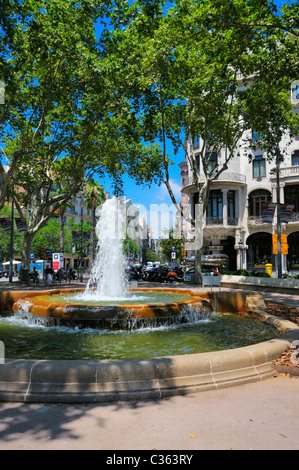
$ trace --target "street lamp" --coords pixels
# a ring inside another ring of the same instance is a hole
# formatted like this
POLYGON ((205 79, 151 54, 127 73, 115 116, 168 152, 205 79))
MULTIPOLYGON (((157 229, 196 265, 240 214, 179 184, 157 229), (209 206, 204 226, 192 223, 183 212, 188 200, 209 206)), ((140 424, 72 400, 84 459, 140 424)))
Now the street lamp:
POLYGON ((278 125, 277 128, 277 135, 276 158, 276 188, 277 210, 277 276, 278 278, 282 278, 282 271, 281 248, 281 217, 280 194, 280 154, 278 140, 278 125))
POLYGON ((12 283, 13 281, 13 250, 14 230, 14 178, 12 178, 12 194, 11 213, 11 224, 10 243, 10 257, 9 276, 9 283, 12 283))
MULTIPOLYGON (((277 276, 278 278, 282 278, 282 261, 281 256, 282 258, 281 247, 281 217, 280 194, 280 161, 279 138, 279 126, 277 123, 276 128, 276 185, 276 201, 277 213, 276 211, 277 219, 277 276)), ((246 118, 250 120, 250 115, 242 110, 241 115, 246 118)))

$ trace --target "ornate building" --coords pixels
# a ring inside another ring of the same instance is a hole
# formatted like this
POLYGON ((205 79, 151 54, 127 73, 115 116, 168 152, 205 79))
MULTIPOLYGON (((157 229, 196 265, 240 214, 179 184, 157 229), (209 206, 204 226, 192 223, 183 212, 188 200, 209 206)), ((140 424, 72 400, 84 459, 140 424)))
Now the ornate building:
MULTIPOLYGON (((277 233, 277 213, 276 209, 277 195, 277 176, 275 162, 268 162, 265 154, 260 148, 253 152, 251 161, 241 148, 230 162, 228 168, 216 179, 212 183, 207 209, 203 222, 203 254, 223 253, 228 255, 230 262, 229 269, 234 270, 239 268, 251 270, 255 269, 264 270, 266 262, 271 262, 274 268, 276 264, 276 258, 272 235, 277 233)), ((279 181, 279 189, 281 212, 282 253, 288 252, 282 255, 282 272, 299 270, 299 135, 288 144, 287 136, 280 143, 280 147, 284 152, 284 161, 280 164, 279 181)), ((193 182, 187 156, 185 161, 179 164, 181 171, 181 205, 188 213, 190 217, 194 218, 196 204, 198 200, 198 192, 193 182)), ((201 142, 198 138, 193 142, 188 142, 189 153, 192 145, 195 153, 199 153, 201 142)), ((191 226, 187 219, 182 222, 183 233, 193 234, 191 226)), ((224 151, 214 156, 215 165, 221 165, 224 160, 224 151)), ((299 113, 299 95, 292 99, 295 113, 299 113)), ((203 170, 199 162, 199 171, 201 182, 205 178, 203 170)), ((192 254, 189 250, 188 255, 192 254)))

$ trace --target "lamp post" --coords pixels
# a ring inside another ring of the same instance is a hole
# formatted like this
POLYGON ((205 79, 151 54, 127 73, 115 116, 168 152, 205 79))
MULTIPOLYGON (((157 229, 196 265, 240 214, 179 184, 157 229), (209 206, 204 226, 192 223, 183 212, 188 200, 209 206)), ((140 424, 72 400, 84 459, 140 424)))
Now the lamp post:
POLYGON ((278 123, 276 129, 277 134, 276 151, 276 182, 277 216, 277 277, 282 278, 282 256, 281 249, 281 217, 280 194, 280 161, 279 138, 278 140, 279 134, 279 128, 278 123))
POLYGON ((81 251, 80 249, 81 253, 80 272, 80 282, 83 282, 83 266, 82 268, 83 260, 83 207, 81 207, 81 251))
POLYGON ((14 230, 14 183, 14 177, 12 180, 12 194, 11 213, 11 224, 10 243, 10 257, 9 276, 9 283, 12 283, 13 281, 13 250, 14 230))

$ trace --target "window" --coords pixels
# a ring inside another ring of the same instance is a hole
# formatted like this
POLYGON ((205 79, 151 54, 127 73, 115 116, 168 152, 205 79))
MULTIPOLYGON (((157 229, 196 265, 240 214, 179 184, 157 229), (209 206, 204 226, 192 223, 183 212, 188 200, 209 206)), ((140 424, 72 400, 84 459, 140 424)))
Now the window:
POLYGON ((262 155, 259 155, 258 157, 257 155, 253 161, 253 176, 254 178, 258 178, 265 177, 266 175, 266 169, 265 160, 262 155))
POLYGON ((229 190, 227 194, 227 215, 229 224, 233 224, 235 220, 235 191, 231 190, 229 190))
POLYGON ((223 195, 221 190, 211 190, 207 207, 207 223, 218 223, 222 224, 223 220, 223 195))
POLYGON ((299 165, 299 150, 297 150, 293 152, 292 157, 292 166, 296 166, 299 165))
POLYGON ((194 137, 193 144, 193 148, 195 149, 199 149, 200 143, 200 138, 198 137, 194 137))
POLYGON ((262 216, 262 209, 263 203, 270 202, 271 202, 271 194, 269 191, 265 190, 257 190, 250 193, 249 198, 249 216, 253 216, 260 217, 262 216))
POLYGON ((297 185, 292 185, 288 186, 285 186, 284 191, 284 195, 286 204, 294 205, 294 212, 299 212, 299 186, 297 185))
POLYGON ((218 163, 217 153, 213 152, 212 154, 208 153, 206 154, 206 158, 208 169, 209 174, 211 175, 215 170, 216 173, 217 169, 218 163))

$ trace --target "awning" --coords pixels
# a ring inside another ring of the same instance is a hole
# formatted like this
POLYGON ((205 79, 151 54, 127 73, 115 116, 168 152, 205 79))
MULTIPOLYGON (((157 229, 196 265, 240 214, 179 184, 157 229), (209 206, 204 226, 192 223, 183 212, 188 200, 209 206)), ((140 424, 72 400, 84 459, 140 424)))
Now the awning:
MULTIPOLYGON (((21 262, 19 261, 13 260, 12 263, 15 264, 21 264, 21 262)), ((10 265, 10 261, 8 261, 3 263, 1 264, 3 265, 10 265)))

